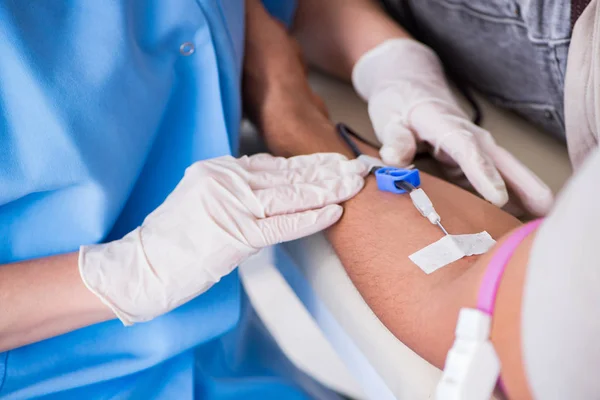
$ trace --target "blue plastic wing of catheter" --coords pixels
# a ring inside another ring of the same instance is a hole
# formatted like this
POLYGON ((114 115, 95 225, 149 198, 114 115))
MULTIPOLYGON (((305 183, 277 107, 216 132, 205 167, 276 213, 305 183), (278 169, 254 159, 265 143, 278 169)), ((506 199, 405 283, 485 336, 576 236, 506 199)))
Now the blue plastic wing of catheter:
POLYGON ((375 173, 376 179, 379 190, 400 194, 406 193, 406 190, 397 187, 395 183, 399 181, 406 181, 416 187, 420 186, 420 177, 418 169, 405 169, 390 167, 384 167, 379 169, 375 173))

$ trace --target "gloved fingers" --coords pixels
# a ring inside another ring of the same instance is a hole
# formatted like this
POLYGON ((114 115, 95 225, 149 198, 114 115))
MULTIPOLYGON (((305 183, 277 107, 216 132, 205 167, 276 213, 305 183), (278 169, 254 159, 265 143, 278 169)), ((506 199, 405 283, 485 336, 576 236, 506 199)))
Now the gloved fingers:
MULTIPOLYGON (((433 153, 436 159, 439 163, 443 165, 445 171, 450 177, 455 176, 464 175, 464 174, 454 159, 444 152, 445 151, 440 150, 436 152, 433 148, 433 153)), ((431 153, 432 151, 431 145, 428 144, 429 147, 427 152, 431 153)))
POLYGON ((380 150, 380 156, 382 160, 386 165, 402 167, 411 164, 415 156, 416 152, 416 146, 413 148, 408 148, 402 143, 394 143, 390 144, 383 144, 380 150))
POLYGON ((260 247, 272 245, 279 243, 298 239, 316 233, 329 227, 339 220, 343 212, 342 206, 336 204, 332 204, 319 209, 290 214, 278 215, 263 219, 257 221, 258 228, 262 233, 264 243, 260 243, 260 247))
POLYGON ((327 164, 321 164, 311 165, 303 168, 278 170, 264 170, 252 172, 247 177, 250 187, 255 190, 260 189, 265 189, 282 185, 288 185, 300 183, 311 183, 334 179, 350 175, 366 176, 368 172, 367 168, 363 163, 358 160, 340 160, 327 164))
POLYGON ((550 210, 554 201, 554 197, 552 192, 546 184, 530 170, 505 149, 499 146, 495 146, 490 155, 507 185, 526 211, 537 217, 545 216, 550 210))
POLYGON ((387 163, 395 163, 395 165, 406 165, 412 162, 416 153, 417 147, 416 139, 410 129, 407 128, 402 121, 397 118, 392 118, 380 135, 383 146, 381 152, 382 160, 387 163))
MULTIPOLYGON (((472 193, 477 194, 477 192, 459 167, 443 167, 443 176, 450 182, 472 193)), ((517 218, 525 217, 528 213, 525 210, 525 208, 522 203, 508 184, 506 181, 509 198, 508 202, 501 209, 517 218)))
POLYGON ((330 164, 335 162, 348 160, 346 156, 338 153, 318 153, 306 155, 302 155, 288 158, 282 157, 276 157, 266 153, 262 153, 254 155, 241 157, 238 161, 239 165, 249 171, 287 170, 292 169, 306 168, 310 166, 330 164))
POLYGON ((445 167, 442 171, 444 178, 448 181, 468 191, 475 193, 475 191, 472 185, 467 178, 462 170, 458 167, 453 168, 451 167, 445 167))
MULTIPOLYGON (((382 160, 386 165, 403 166, 410 164, 414 159, 417 149, 417 142, 411 130, 406 127, 403 121, 400 117, 396 116, 390 118, 385 125, 377 124, 373 124, 377 137, 382 144, 380 151, 380 155, 382 160)), ((378 105, 374 103, 369 105, 371 118, 375 122, 375 118, 384 119, 380 116, 375 116, 380 114, 382 110, 375 111, 371 109, 378 105)))
POLYGON ((290 185, 283 185, 265 189, 256 190, 254 193, 259 203, 264 207, 264 212, 267 217, 276 215, 289 214, 323 207, 327 205, 341 203, 353 197, 361 190, 364 185, 364 179, 357 175, 349 175, 332 179, 310 183, 301 183, 290 185))
POLYGON ((499 207, 505 205, 508 200, 508 194, 505 183, 491 158, 480 148, 476 140, 471 132, 464 130, 450 132, 442 137, 435 145, 437 151, 442 150, 458 164, 465 175, 474 188, 479 193, 487 200, 499 207))

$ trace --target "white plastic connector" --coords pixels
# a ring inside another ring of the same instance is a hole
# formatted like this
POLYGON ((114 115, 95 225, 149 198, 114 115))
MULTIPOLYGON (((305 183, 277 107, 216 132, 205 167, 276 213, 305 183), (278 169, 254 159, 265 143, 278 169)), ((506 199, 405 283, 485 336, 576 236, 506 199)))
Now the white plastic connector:
POLYGON ((491 318, 488 314, 475 309, 463 308, 460 312, 456 330, 456 339, 447 356, 443 374, 436 391, 436 400, 489 400, 497 383, 500 371, 500 361, 489 339, 489 335, 491 323, 491 318))
POLYGON ((491 317, 487 314, 477 309, 467 308, 462 308, 459 313, 459 317, 455 331, 456 338, 461 339, 477 341, 486 341, 489 337, 491 326, 491 317))
POLYGON ((385 165, 381 159, 371 156, 363 154, 361 154, 357 159, 364 164, 369 172, 375 167, 381 167, 385 165))
POLYGON ((439 222, 440 222, 441 218, 437 213, 435 210, 431 212, 426 216, 430 223, 435 225, 436 224, 439 222))
POLYGON ((439 215, 435 210, 431 201, 425 192, 420 188, 410 191, 410 196, 413 203, 417 210, 433 224, 439 223, 441 219, 439 215))

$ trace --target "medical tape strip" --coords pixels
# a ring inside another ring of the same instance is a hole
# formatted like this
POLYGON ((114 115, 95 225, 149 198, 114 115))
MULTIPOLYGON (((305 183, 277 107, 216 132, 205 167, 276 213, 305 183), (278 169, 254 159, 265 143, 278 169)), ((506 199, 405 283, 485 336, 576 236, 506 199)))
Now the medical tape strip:
POLYGON ((478 255, 486 252, 497 242, 485 231, 475 234, 453 235, 448 235, 409 256, 409 258, 427 274, 429 274, 445 266, 466 256, 478 255))

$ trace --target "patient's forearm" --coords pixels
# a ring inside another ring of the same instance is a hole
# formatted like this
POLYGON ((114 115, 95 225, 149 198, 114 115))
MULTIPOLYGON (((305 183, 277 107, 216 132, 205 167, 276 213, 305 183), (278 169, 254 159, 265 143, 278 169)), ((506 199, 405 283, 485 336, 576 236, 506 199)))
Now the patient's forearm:
MULTIPOLYGON (((424 273, 408 259, 408 255, 441 238, 441 233, 415 210, 408 196, 379 192, 371 176, 364 190, 345 205, 345 213, 341 221, 328 232, 329 239, 355 285, 376 314, 396 336, 429 361, 440 367, 451 344, 458 311, 462 306, 474 306, 475 298, 485 263, 477 261, 486 257, 471 257, 460 260, 430 275, 424 273)), ((246 105, 251 104, 253 120, 259 126, 270 152, 283 156, 332 151, 352 156, 346 145, 335 133, 334 128, 316 104, 300 68, 293 64, 293 58, 284 46, 273 49, 272 39, 281 28, 269 23, 266 13, 262 12, 248 19, 248 28, 254 35, 249 34, 245 66, 246 105)), ((448 230, 452 233, 471 233, 486 230, 496 239, 517 225, 518 221, 490 204, 457 187, 423 174, 423 187, 430 195, 448 230)), ((523 285, 519 278, 526 264, 520 263, 521 268, 509 268, 500 288, 492 337, 506 371, 519 371, 511 365, 520 362, 519 336, 520 296, 523 285), (508 322, 496 326, 505 317, 508 322)), ((515 378, 503 374, 504 383, 511 388, 515 378)), ((378 155, 374 149, 369 149, 371 155, 378 155)))
MULTIPOLYGON (((345 204, 345 211, 341 221, 327 231, 327 236, 351 279, 369 306, 394 335, 420 355, 442 369, 446 354, 452 343, 459 309, 463 307, 474 307, 477 293, 488 255, 464 258, 427 276, 409 259, 409 255, 442 237, 440 230, 421 216, 413 206, 409 197, 378 191, 374 177, 369 177, 363 191, 345 204)), ((448 231, 454 234, 473 233, 485 230, 497 240, 520 224, 518 220, 487 202, 460 188, 422 172, 422 185, 434 203, 448 231)), ((516 266, 507 270, 498 295, 492 338, 503 364, 503 379, 507 387, 516 393, 527 393, 520 357, 520 302, 527 252, 520 249, 516 266)), ((347 147, 337 136, 331 124, 313 114, 312 118, 291 118, 286 121, 287 129, 277 131, 285 137, 285 155, 308 153, 318 151, 335 151, 349 154, 347 147)), ((375 149, 362 147, 364 151, 376 156, 375 149)))
MULTIPOLYGON (((344 216, 338 224, 329 231, 328 237, 352 280, 366 301, 386 326, 402 341, 434 365, 441 367, 454 337, 453 333, 459 309, 464 306, 474 306, 480 275, 468 272, 478 257, 464 258, 429 275, 409 260, 408 256, 442 237, 440 230, 421 216, 413 206, 409 197, 378 191, 374 178, 370 178, 364 190, 354 199, 346 203, 344 216)), ((486 230, 496 239, 518 224, 516 220, 490 204, 457 187, 426 174, 422 174, 422 187, 430 196, 448 231, 455 234, 472 233, 486 230)))
MULTIPOLYGON (((479 257, 466 257, 428 275, 408 259, 409 255, 442 237, 440 230, 425 219, 414 209, 409 197, 378 191, 374 179, 370 178, 364 190, 354 199, 346 203, 344 216, 340 222, 328 232, 328 236, 348 274, 366 301, 386 326, 403 342, 434 365, 441 367, 454 337, 453 333, 459 309, 464 306, 474 306, 480 274, 469 271, 479 257)), ((422 174, 422 187, 431 198, 443 220, 444 225, 449 232, 456 234, 480 232, 486 230, 496 239, 518 224, 516 220, 490 204, 457 187, 426 174, 422 174)))

